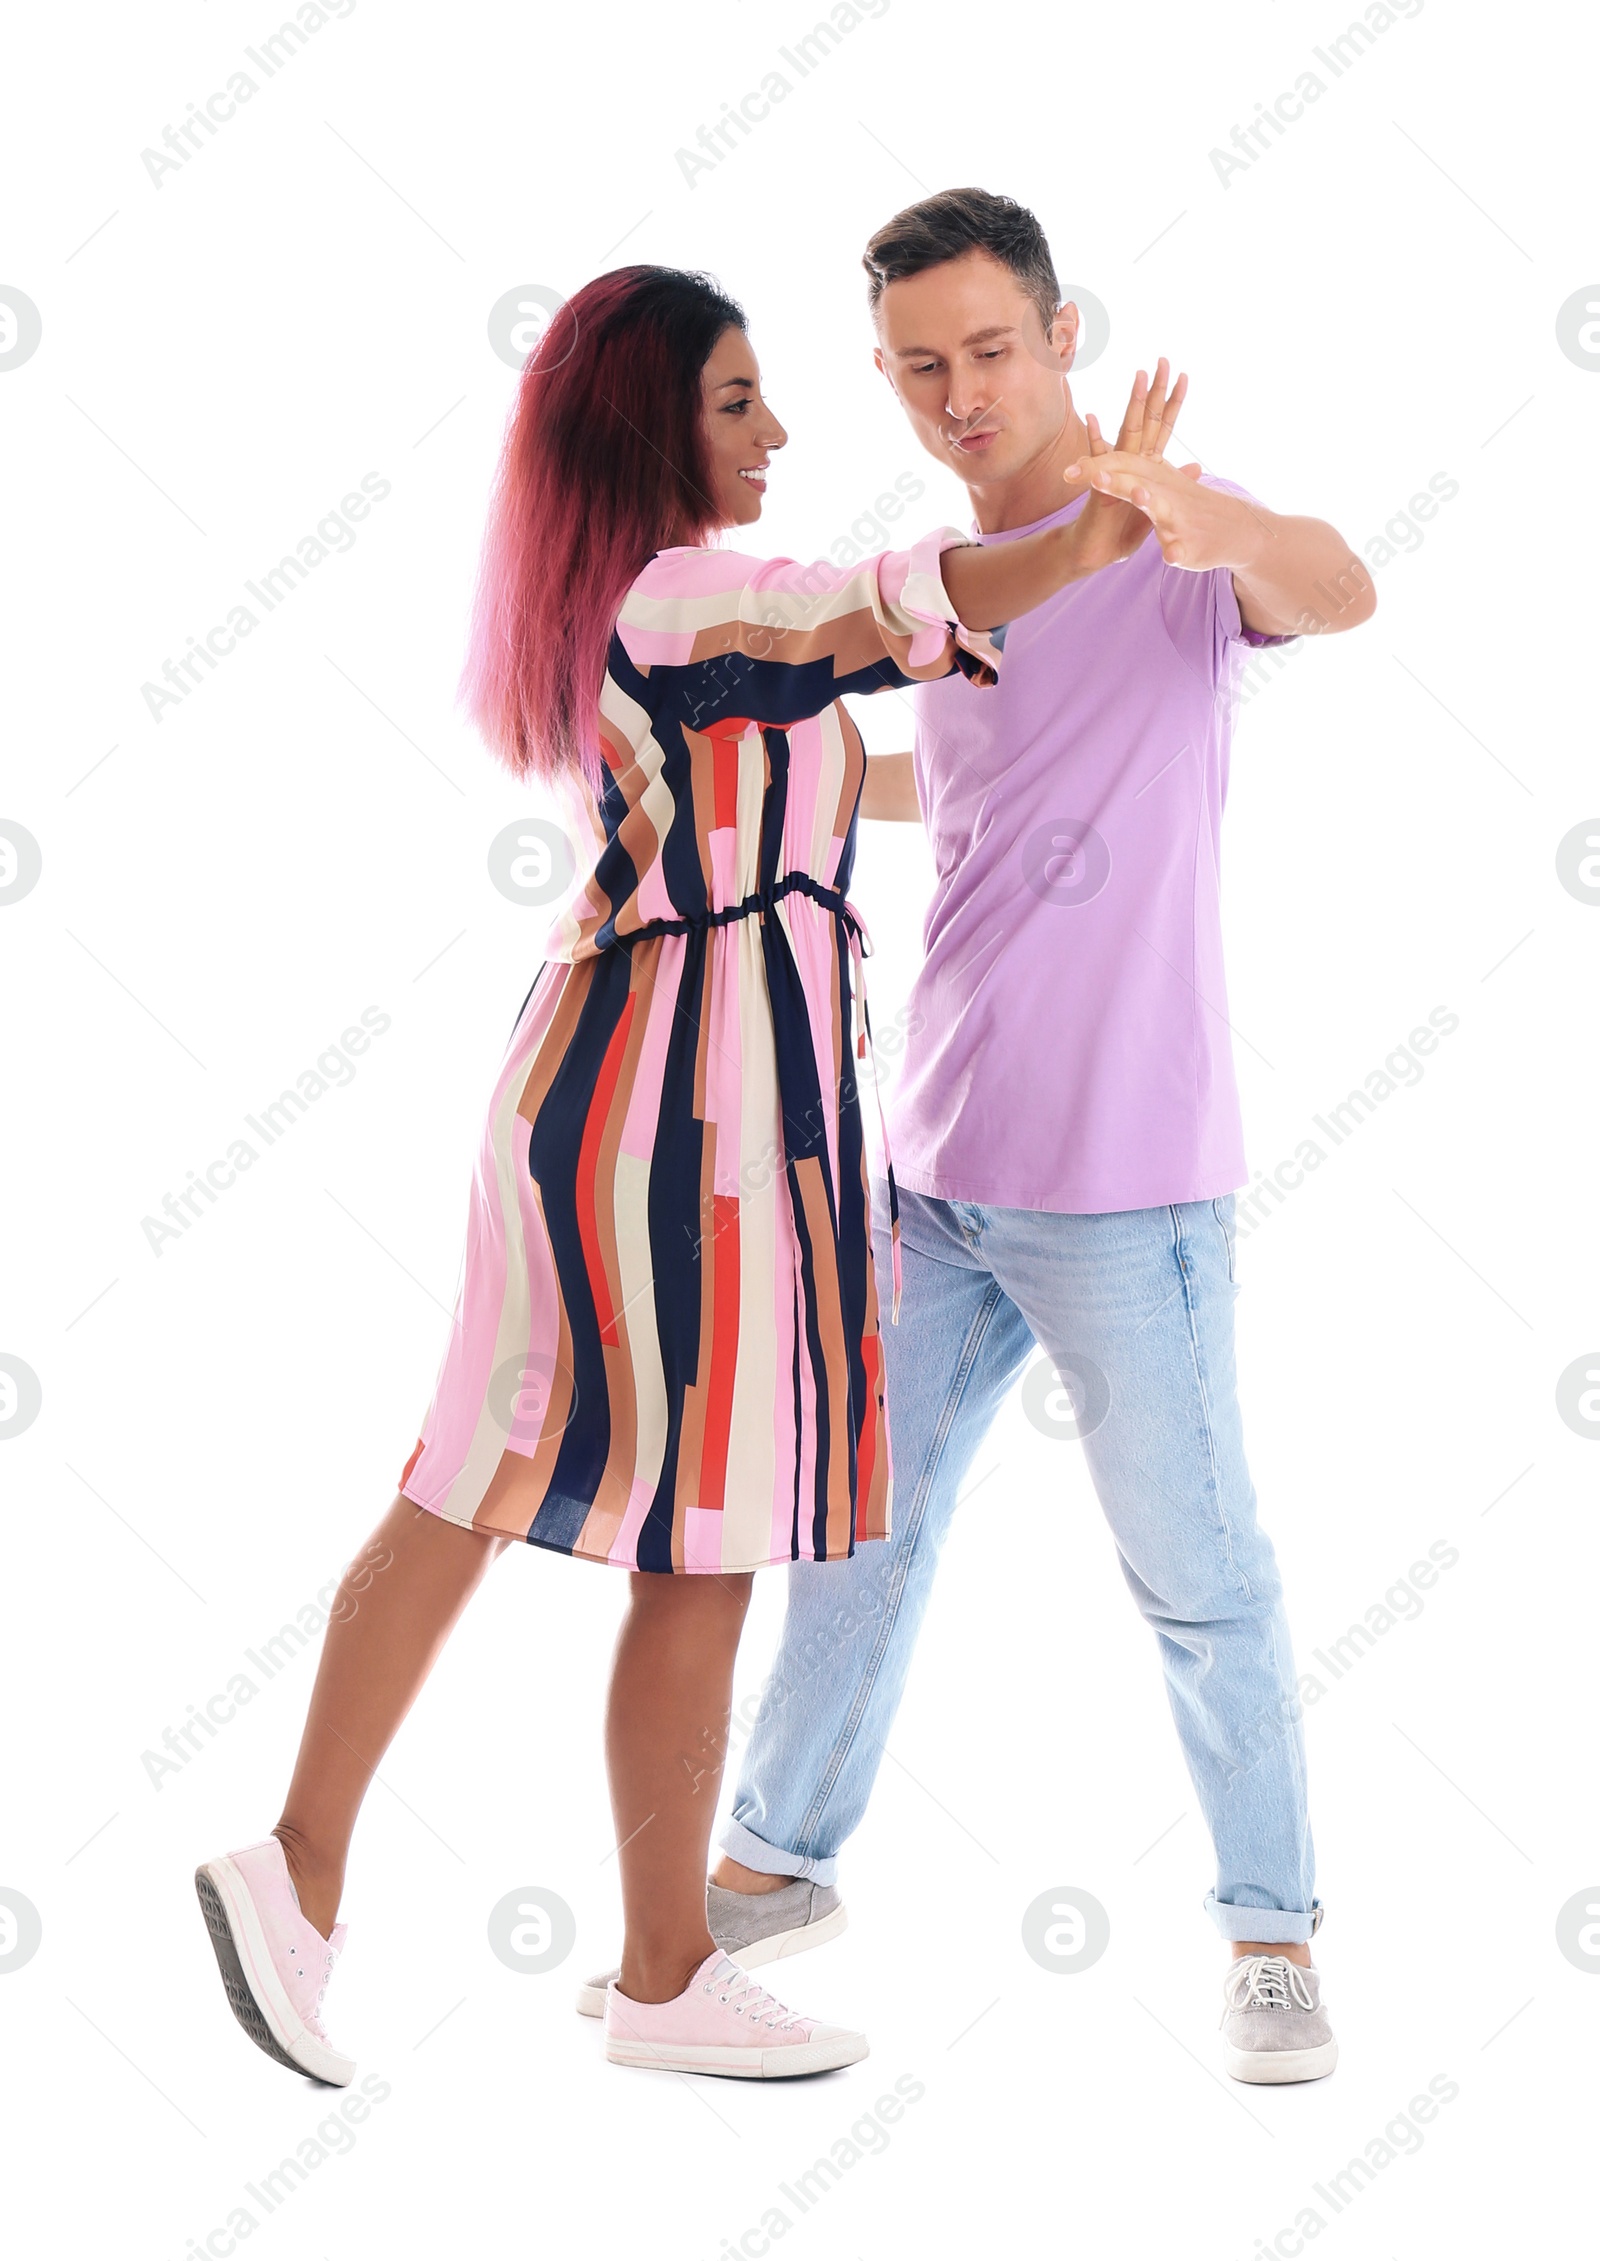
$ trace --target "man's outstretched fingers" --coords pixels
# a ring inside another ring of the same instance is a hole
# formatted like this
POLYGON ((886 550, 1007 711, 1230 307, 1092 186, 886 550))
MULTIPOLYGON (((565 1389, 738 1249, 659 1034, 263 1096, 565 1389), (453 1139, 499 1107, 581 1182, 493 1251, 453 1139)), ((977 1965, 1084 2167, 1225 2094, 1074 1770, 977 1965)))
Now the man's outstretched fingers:
POLYGON ((1117 444, 1118 450, 1137 449, 1146 418, 1149 387, 1145 372, 1141 369, 1137 373, 1118 436, 1117 444))
POLYGON ((1158 361, 1154 378, 1145 399, 1141 425, 1133 444, 1133 452, 1148 454, 1159 452, 1159 438, 1166 407, 1170 366, 1166 357, 1162 356, 1158 361))
POLYGON ((1160 457, 1164 455, 1187 393, 1188 383, 1187 373, 1181 373, 1165 402, 1153 442, 1145 451, 1160 457))
POLYGON ((1153 392, 1147 404, 1145 421, 1137 452, 1147 457, 1158 459, 1163 456, 1187 390, 1187 377, 1181 374, 1169 393, 1164 386, 1159 394, 1153 392))

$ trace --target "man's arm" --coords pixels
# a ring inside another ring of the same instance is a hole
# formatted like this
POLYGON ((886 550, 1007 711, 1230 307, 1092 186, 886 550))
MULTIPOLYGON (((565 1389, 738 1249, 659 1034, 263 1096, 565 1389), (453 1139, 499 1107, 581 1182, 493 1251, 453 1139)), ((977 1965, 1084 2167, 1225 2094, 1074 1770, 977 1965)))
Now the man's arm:
POLYGON ((1230 568, 1244 626, 1265 634, 1335 634, 1362 624, 1375 612, 1376 593, 1371 576, 1333 526, 1315 518, 1279 515, 1244 499, 1198 483, 1163 463, 1111 452, 1087 459, 1082 467, 1093 487, 1131 502, 1148 516, 1167 563, 1190 572, 1230 568))
POLYGON ((862 818, 892 821, 921 821, 911 751, 868 757, 858 813, 862 818))
POLYGON ((1373 616, 1377 594, 1370 574, 1331 524, 1311 517, 1279 515, 1235 496, 1216 496, 1245 515, 1239 526, 1240 557, 1233 559, 1233 582, 1243 626, 1267 634, 1334 634, 1353 628, 1373 616))

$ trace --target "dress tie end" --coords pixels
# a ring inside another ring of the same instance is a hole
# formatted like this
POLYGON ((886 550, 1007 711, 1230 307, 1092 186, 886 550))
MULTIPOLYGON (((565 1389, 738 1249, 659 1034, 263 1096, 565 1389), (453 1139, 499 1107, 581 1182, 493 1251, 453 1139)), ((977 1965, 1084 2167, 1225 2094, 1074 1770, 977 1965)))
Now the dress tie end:
POLYGON ((902 1272, 899 1203, 876 1051, 872 1038, 863 959, 871 951, 864 926, 854 906, 847 903, 843 908, 855 970, 862 1025, 856 1039, 857 1057, 870 1061, 881 1134, 889 1200, 893 1288, 890 1324, 898 1324, 902 1289, 902 1272))

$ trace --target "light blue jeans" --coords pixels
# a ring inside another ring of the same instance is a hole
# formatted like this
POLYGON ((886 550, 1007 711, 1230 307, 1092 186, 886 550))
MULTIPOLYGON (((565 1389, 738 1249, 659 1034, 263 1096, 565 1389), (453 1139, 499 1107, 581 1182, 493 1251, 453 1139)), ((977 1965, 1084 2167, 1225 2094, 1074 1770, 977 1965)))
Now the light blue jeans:
MULTIPOLYGON (((837 1563, 791 1565, 784 1631, 743 1765, 724 1849, 760 1872, 832 1882, 840 1847, 863 1818, 963 1479, 1002 1401, 1038 1346, 1056 1367, 1026 1383, 1031 1410, 1047 1432, 1080 1438, 1129 1588, 1155 1635, 1184 1755, 1213 1840, 1219 1873, 1204 1904, 1225 1938, 1304 1943, 1318 1926, 1297 1683, 1273 1551, 1259 1524, 1244 1452, 1235 1381, 1233 1197, 1133 1211, 1069 1215, 901 1196, 904 1287, 899 1326, 883 1326, 894 1477, 893 1536, 837 1563)), ((886 1229, 876 1247, 881 1280, 890 1272, 886 1229)), ((879 1186, 873 1214, 887 1219, 886 1191, 879 1186)))

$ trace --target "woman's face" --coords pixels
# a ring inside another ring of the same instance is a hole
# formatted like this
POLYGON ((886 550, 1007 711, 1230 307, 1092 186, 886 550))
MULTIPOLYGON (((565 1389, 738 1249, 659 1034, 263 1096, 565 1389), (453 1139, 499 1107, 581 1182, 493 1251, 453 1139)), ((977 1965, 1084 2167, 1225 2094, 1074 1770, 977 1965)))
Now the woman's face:
POLYGON ((733 325, 723 331, 702 371, 702 410, 708 445, 712 501, 718 522, 726 526, 752 523, 760 517, 770 454, 786 444, 787 434, 762 397, 758 365, 745 333, 733 325))

